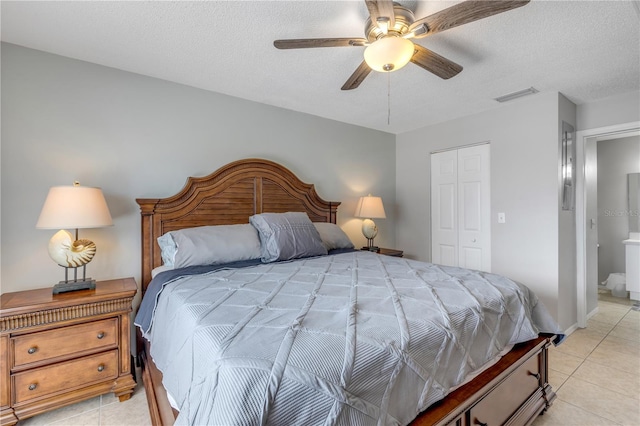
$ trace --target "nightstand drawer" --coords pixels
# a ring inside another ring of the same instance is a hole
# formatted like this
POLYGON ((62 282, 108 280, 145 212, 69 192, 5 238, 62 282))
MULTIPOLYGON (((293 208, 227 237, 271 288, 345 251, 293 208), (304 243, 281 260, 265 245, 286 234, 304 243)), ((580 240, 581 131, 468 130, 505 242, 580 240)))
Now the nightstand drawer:
POLYGON ((84 387, 93 383, 115 379, 118 375, 118 350, 113 350, 108 352, 76 359, 19 373, 12 376, 12 385, 15 392, 13 403, 20 403, 36 398, 65 391, 75 388, 84 387))
POLYGON ((77 356, 78 352, 85 352, 116 346, 118 341, 117 324, 117 318, 111 318, 105 320, 71 326, 15 337, 12 340, 14 367, 18 367, 51 359, 77 356))

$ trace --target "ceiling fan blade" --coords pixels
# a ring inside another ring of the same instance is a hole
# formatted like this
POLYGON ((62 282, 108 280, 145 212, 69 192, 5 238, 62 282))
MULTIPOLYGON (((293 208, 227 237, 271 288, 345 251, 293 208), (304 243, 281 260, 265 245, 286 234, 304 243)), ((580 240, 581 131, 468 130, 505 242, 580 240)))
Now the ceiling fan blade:
POLYGON ((279 49, 289 49, 308 48, 333 47, 364 46, 368 41, 363 38, 319 38, 315 39, 298 39, 276 40, 274 42, 274 46, 279 49))
POLYGON ((368 75, 371 71, 371 68, 367 65, 365 61, 363 61, 345 83, 340 90, 349 90, 356 89, 368 75))
POLYGON ((409 28, 410 32, 425 23, 428 27, 428 32, 415 36, 419 38, 435 33, 478 20, 523 6, 530 2, 528 0, 479 0, 481 1, 468 0, 421 19, 415 21, 409 28))
POLYGON ((365 0, 366 5, 368 9, 372 22, 374 23, 378 22, 378 18, 387 18, 389 19, 387 28, 393 28, 395 25, 395 14, 393 6, 393 1, 389 0, 365 0))
POLYGON ((442 79, 448 79, 455 76, 462 71, 463 67, 456 63, 441 56, 436 53, 417 44, 414 44, 416 50, 411 60, 411 62, 431 72, 442 79))

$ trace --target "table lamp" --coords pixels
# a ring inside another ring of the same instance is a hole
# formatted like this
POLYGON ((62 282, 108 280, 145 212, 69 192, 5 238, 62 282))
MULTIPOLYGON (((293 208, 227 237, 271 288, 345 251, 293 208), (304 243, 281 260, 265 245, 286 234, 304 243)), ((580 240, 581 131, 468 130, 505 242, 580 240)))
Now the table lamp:
POLYGON ((384 208, 381 197, 372 196, 370 193, 368 196, 360 198, 356 210, 355 217, 364 218, 362 226, 362 233, 367 239, 367 248, 371 251, 378 251, 378 247, 374 246, 374 239, 378 232, 378 228, 372 219, 382 218, 386 218, 384 208))
POLYGON ((86 277, 86 264, 90 262, 96 253, 96 246, 92 241, 85 239, 78 239, 78 229, 104 227, 113 225, 110 213, 102 192, 100 188, 83 187, 76 181, 73 186, 59 186, 50 188, 35 228, 42 229, 61 229, 51 239, 48 246, 49 256, 59 265, 65 268, 65 279, 54 286, 53 294, 86 289, 95 289, 95 280, 86 277), (74 268, 74 278, 70 280, 68 274, 70 268, 74 268), (75 241, 70 233, 65 229, 75 228, 75 241), (77 269, 82 266, 82 278, 79 279, 77 269))

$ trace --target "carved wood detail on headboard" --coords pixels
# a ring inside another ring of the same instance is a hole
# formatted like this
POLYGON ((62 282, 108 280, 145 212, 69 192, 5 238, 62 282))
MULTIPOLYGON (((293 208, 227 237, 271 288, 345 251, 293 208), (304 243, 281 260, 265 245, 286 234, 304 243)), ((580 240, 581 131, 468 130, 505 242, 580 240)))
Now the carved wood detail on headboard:
POLYGON ((248 223, 248 218, 252 215, 265 212, 305 211, 313 222, 327 222, 336 223, 336 212, 340 202, 326 201, 319 197, 313 185, 304 183, 286 168, 272 161, 261 159, 246 159, 227 164, 208 176, 202 177, 189 177, 183 189, 172 197, 151 199, 143 198, 135 199, 141 208, 142 258, 142 288, 144 292, 151 279, 151 271, 162 264, 157 238, 167 232, 180 229, 199 226, 248 223))

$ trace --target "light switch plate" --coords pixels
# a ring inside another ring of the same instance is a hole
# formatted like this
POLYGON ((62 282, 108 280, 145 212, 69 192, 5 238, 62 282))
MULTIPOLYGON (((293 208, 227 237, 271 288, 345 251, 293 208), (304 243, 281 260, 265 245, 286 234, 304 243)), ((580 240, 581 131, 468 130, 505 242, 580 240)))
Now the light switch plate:
POLYGON ((506 223, 506 214, 504 212, 500 212, 499 214, 498 212, 498 223, 502 224, 506 223))

